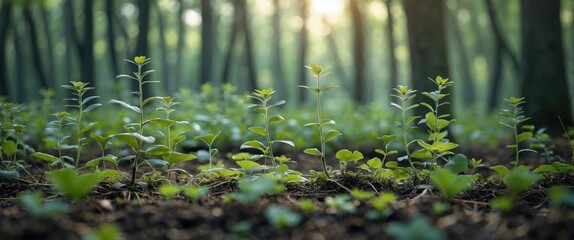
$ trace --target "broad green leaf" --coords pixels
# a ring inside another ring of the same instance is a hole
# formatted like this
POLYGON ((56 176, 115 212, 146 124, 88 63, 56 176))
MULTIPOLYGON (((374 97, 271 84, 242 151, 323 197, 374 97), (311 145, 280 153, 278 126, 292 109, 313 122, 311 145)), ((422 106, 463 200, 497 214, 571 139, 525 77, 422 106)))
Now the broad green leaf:
POLYGON ((444 168, 449 170, 453 173, 458 174, 456 173, 464 172, 468 166, 468 160, 466 156, 461 154, 457 154, 448 161, 444 166, 444 168))
POLYGON ((504 182, 512 192, 515 195, 531 187, 535 183, 542 178, 542 175, 535 173, 529 171, 528 167, 524 166, 517 166, 514 170, 510 172, 505 176, 503 180, 504 182))
POLYGON ((333 120, 331 119, 324 119, 321 123, 321 125, 333 125, 337 123, 333 120))
POLYGON ((278 115, 273 115, 275 116, 270 117, 268 121, 268 123, 272 123, 284 121, 285 120, 282 116, 278 115))
POLYGON ((305 149, 304 152, 304 153, 317 156, 322 156, 322 153, 316 148, 307 148, 309 149, 305 149))
POLYGON ((533 173, 550 173, 557 172, 557 169, 552 165, 541 165, 537 167, 537 168, 533 170, 533 173))
POLYGON ((182 190, 179 186, 175 185, 167 184, 163 184, 159 189, 160 194, 167 200, 169 200, 171 199, 180 193, 182 190))
POLYGON ((253 169, 251 168, 262 169, 263 167, 263 166, 256 162, 248 160, 243 160, 239 161, 236 161, 236 162, 241 168, 246 169, 253 169))
POLYGON ((240 175, 243 173, 241 172, 236 170, 232 170, 224 168, 219 168, 215 169, 211 169, 211 171, 219 176, 224 177, 228 177, 240 175))
POLYGON ((0 178, 2 178, 12 180, 19 179, 20 175, 18 172, 19 171, 11 170, 0 170, 0 178))
POLYGON ((96 125, 98 124, 95 122, 91 122, 93 123, 89 123, 88 125, 81 129, 80 134, 82 135, 84 134, 91 129, 96 125))
POLYGON ((363 154, 362 153, 358 151, 354 151, 352 152, 346 149, 342 149, 344 150, 339 150, 336 154, 336 158, 345 162, 351 162, 351 161, 355 163, 360 160, 364 158, 363 154))
POLYGON ((141 112, 139 107, 130 105, 130 104, 124 102, 119 100, 113 99, 109 101, 109 103, 113 103, 118 104, 123 107, 131 110, 137 113, 139 113, 141 112))
POLYGON ((103 104, 97 103, 95 104, 93 104, 85 108, 82 112, 85 113, 89 112, 98 107, 102 105, 103 104))
POLYGON ((339 131, 335 130, 331 130, 325 135, 324 142, 328 142, 335 138, 336 137, 340 135, 342 135, 339 131))
POLYGON ((311 91, 316 94, 320 92, 320 89, 319 89, 315 87, 306 86, 302 85, 298 85, 298 87, 306 88, 307 89, 311 91))
POLYGON ((192 154, 186 154, 174 152, 170 153, 164 154, 162 156, 164 160, 166 160, 169 164, 173 166, 175 164, 182 162, 189 161, 197 158, 196 157, 196 156, 192 154))
POLYGON ((462 191, 471 189, 474 185, 474 180, 473 176, 469 175, 457 175, 449 170, 447 169, 437 169, 431 173, 430 178, 434 185, 438 187, 442 194, 448 198, 452 198, 462 191))
POLYGON ((385 145, 388 145, 398 137, 395 135, 384 135, 380 137, 377 137, 377 139, 379 139, 383 141, 385 145))
POLYGON ((161 155, 166 154, 170 152, 170 150, 167 146, 163 145, 153 145, 147 148, 145 152, 149 155, 161 155))
POLYGON ((321 93, 324 93, 328 91, 338 87, 339 86, 334 85, 330 85, 328 86, 327 86, 320 90, 321 93))
POLYGON ((40 152, 34 152, 36 153, 32 153, 31 156, 34 157, 41 159, 47 162, 52 163, 56 161, 61 160, 59 158, 52 155, 40 152))
POLYGON ((158 97, 156 96, 154 97, 150 97, 144 100, 143 103, 144 106, 151 101, 156 100, 162 99, 162 97, 158 97))
POLYGON ((168 119, 159 118, 155 118, 153 119, 147 120, 143 122, 143 125, 152 124, 164 127, 168 127, 178 123, 180 122, 174 120, 168 119))
POLYGON ((259 141, 255 140, 254 140, 243 143, 240 147, 240 149, 244 149, 251 148, 258 149, 262 151, 267 148, 264 144, 259 141))
POLYGON ((109 162, 115 165, 118 165, 119 162, 115 156, 111 155, 107 155, 105 156, 96 158, 89 161, 83 166, 88 167, 92 167, 97 166, 100 162, 104 161, 109 162))
POLYGON ((11 156, 16 153, 17 149, 17 145, 14 141, 8 140, 4 141, 3 141, 1 146, 2 148, 2 153, 3 151, 5 155, 11 156))
POLYGON ((534 135, 530 132, 524 132, 520 134, 517 137, 517 142, 519 143, 524 141, 533 136, 534 135))
POLYGON ((90 132, 90 137, 96 141, 97 142, 101 149, 105 149, 106 146, 110 138, 111 137, 106 137, 100 136, 93 132, 91 134, 90 132))
POLYGON ((390 169, 394 169, 398 167, 398 162, 393 161, 389 161, 385 163, 385 167, 389 168, 390 169))
POLYGON ((252 126, 254 127, 249 127, 248 129, 253 132, 265 137, 267 136, 267 133, 264 127, 258 126, 252 126))
POLYGON ((99 96, 91 96, 89 97, 88 97, 84 99, 83 100, 81 104, 84 105, 90 101, 94 99, 98 99, 101 97, 99 96))
POLYGON ((431 152, 427 150, 422 149, 420 150, 419 150, 412 152, 410 156, 411 158, 426 159, 431 159, 432 157, 432 152, 431 152))
POLYGON ((367 165, 371 168, 376 169, 380 169, 382 166, 382 160, 380 158, 376 157, 373 158, 367 161, 367 165))
POLYGON ((159 159, 147 159, 149 160, 145 160, 142 164, 146 164, 150 166, 155 169, 160 169, 165 170, 169 169, 169 164, 167 161, 159 159))
POLYGON ((68 197, 76 201, 81 199, 95 187, 102 179, 101 175, 97 173, 86 173, 79 175, 77 174, 76 170, 70 169, 63 169, 55 171, 49 172, 47 174, 48 180, 52 183, 54 188, 68 197))
POLYGON ((509 171, 505 166, 499 165, 494 166, 490 167, 490 169, 496 172, 500 177, 500 179, 503 179, 508 175, 509 171))
POLYGON ((276 143, 282 143, 293 147, 295 146, 294 142, 287 140, 275 140, 271 142, 273 143, 271 144, 276 143))
POLYGON ((206 143, 207 145, 212 146, 215 140, 221 133, 221 131, 220 131, 216 134, 208 134, 200 136, 194 138, 202 141, 206 143))
POLYGON ((110 138, 115 138, 127 144, 134 149, 137 149, 140 141, 142 142, 149 143, 153 143, 155 140, 155 138, 151 136, 143 136, 137 133, 120 133, 112 135, 111 134, 110 138))

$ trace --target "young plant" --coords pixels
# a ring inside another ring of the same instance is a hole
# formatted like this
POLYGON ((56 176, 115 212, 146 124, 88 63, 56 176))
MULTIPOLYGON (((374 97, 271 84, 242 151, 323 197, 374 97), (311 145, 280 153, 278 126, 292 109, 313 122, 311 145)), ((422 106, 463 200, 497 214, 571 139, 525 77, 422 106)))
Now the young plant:
POLYGON ((401 122, 397 122, 396 125, 402 129, 402 140, 403 148, 405 149, 406 155, 398 158, 399 161, 406 159, 413 171, 414 176, 416 181, 418 179, 417 174, 417 170, 413 164, 411 157, 410 149, 410 145, 417 140, 409 141, 408 132, 417 127, 413 123, 421 116, 411 116, 407 117, 407 112, 419 106, 419 104, 410 104, 410 101, 416 97, 416 90, 410 89, 407 86, 399 85, 392 90, 396 93, 391 95, 399 100, 399 103, 392 102, 391 105, 401 110, 401 122))
POLYGON ((353 214, 357 212, 357 207, 356 207, 354 202, 350 195, 346 194, 342 194, 334 197, 329 197, 325 198, 325 202, 329 207, 328 211, 332 213, 343 214, 353 214))
POLYGON ((345 174, 347 165, 350 162, 354 162, 355 164, 360 160, 364 158, 363 154, 359 151, 355 151, 351 152, 350 150, 344 149, 343 150, 339 150, 336 154, 336 158, 339 159, 340 166, 340 170, 341 174, 345 174))
POLYGON ((387 231, 388 234, 395 239, 400 240, 418 239, 433 240, 438 240, 447 239, 444 233, 440 229, 435 226, 425 217, 418 216, 411 219, 407 222, 392 222, 388 224, 387 231))
POLYGON ((397 136, 393 135, 384 135, 380 137, 377 137, 377 139, 382 140, 384 144, 384 150, 378 149, 375 150, 375 151, 383 156, 383 158, 381 161, 381 165, 385 163, 386 158, 390 155, 396 154, 399 152, 395 150, 389 150, 389 146, 396 138, 397 140, 397 136))
POLYGON ((69 212, 69 206, 65 203, 59 200, 45 201, 41 191, 36 191, 32 192, 23 194, 18 197, 18 202, 35 218, 44 218, 52 216, 61 213, 65 213, 69 212))
POLYGON ((102 176, 98 173, 86 173, 78 175, 77 171, 73 169, 61 169, 56 171, 48 172, 47 175, 48 179, 55 189, 66 196, 72 200, 77 201, 81 200, 83 198, 102 180, 102 176))
POLYGON ((440 168, 435 170, 431 173, 430 178, 432 182, 440 191, 444 196, 450 199, 452 198, 461 192, 473 188, 475 183, 473 175, 459 175, 451 170, 444 168, 440 168))
POLYGON ((304 150, 304 153, 316 156, 319 156, 322 164, 322 169, 327 178, 329 178, 329 170, 328 170, 325 157, 326 157, 326 149, 325 144, 341 134, 338 130, 330 130, 324 135, 324 127, 327 125, 334 125, 336 121, 329 119, 324 119, 322 114, 321 103, 321 95, 328 91, 333 89, 337 87, 336 85, 329 85, 325 87, 321 88, 320 79, 328 73, 322 66, 311 63, 309 66, 305 66, 312 72, 316 79, 316 86, 298 86, 307 89, 314 93, 316 97, 317 107, 317 121, 312 123, 305 124, 304 126, 317 126, 319 135, 320 143, 320 149, 314 148, 309 148, 304 150))
POLYGON ((158 98, 156 97, 151 97, 144 99, 143 88, 143 84, 158 83, 158 81, 154 81, 144 80, 146 76, 155 70, 151 70, 143 71, 143 67, 151 62, 151 58, 147 58, 146 56, 136 56, 133 61, 125 59, 126 61, 137 66, 138 70, 131 75, 120 75, 116 78, 126 78, 137 81, 138 85, 138 89, 132 93, 138 97, 138 105, 136 106, 132 105, 120 100, 113 99, 108 102, 117 104, 138 114, 138 119, 136 125, 137 129, 133 129, 133 123, 127 127, 138 132, 136 133, 122 133, 113 135, 113 137, 119 137, 119 139, 129 145, 134 150, 135 154, 132 156, 133 160, 131 176, 131 185, 135 184, 137 170, 140 161, 143 157, 142 151, 141 153, 143 143, 151 143, 155 141, 155 138, 151 137, 144 137, 144 125, 145 121, 144 108, 146 104, 158 98))
POLYGON ((520 149, 520 143, 525 141, 534 135, 529 131, 519 133, 519 126, 526 121, 530 119, 523 115, 523 109, 521 105, 525 103, 524 97, 512 97, 503 99, 510 105, 510 109, 502 109, 501 114, 506 120, 499 123, 513 130, 514 143, 505 147, 515 150, 515 159, 513 162, 514 168, 518 167, 520 153, 527 151, 535 151, 531 149, 520 149))
POLYGON ((211 169, 212 167, 213 158, 218 151, 218 149, 212 147, 216 139, 221 133, 221 131, 220 131, 216 134, 209 134, 195 137, 195 139, 197 139, 203 141, 207 146, 208 144, 209 160, 209 168, 207 169, 211 169))
POLYGON ((209 192, 209 188, 204 186, 185 186, 187 187, 183 187, 183 189, 184 195, 188 197, 193 203, 197 203, 199 199, 200 199, 206 196, 209 192))
POLYGON ((293 212, 286 208, 281 206, 273 205, 268 207, 265 211, 265 216, 268 222, 270 222, 273 227, 280 230, 283 229, 297 226, 301 221, 301 215, 295 212, 293 212))
POLYGON ((95 99, 99 98, 99 96, 91 96, 84 98, 85 94, 90 90, 96 89, 93 87, 87 87, 88 83, 72 81, 71 80, 70 85, 62 85, 63 88, 73 91, 72 93, 75 97, 64 100, 68 101, 72 101, 71 105, 66 105, 66 107, 74 108, 78 110, 78 115, 74 118, 74 122, 76 126, 76 144, 77 150, 74 165, 77 169, 80 160, 81 154, 81 149, 86 143, 86 139, 83 135, 92 128, 96 123, 91 123, 84 127, 82 125, 83 115, 88 112, 102 105, 98 103, 93 104, 89 104, 89 102, 95 99))
POLYGON ((49 163, 48 167, 51 172, 51 166, 55 164, 60 164, 62 169, 73 166, 65 162, 69 160, 71 162, 75 161, 70 157, 62 155, 62 150, 69 149, 69 145, 65 144, 66 140, 71 137, 65 134, 64 128, 68 126, 74 125, 74 119, 70 117, 70 113, 63 111, 52 115, 57 116, 57 120, 52 121, 48 123, 48 129, 52 130, 56 132, 56 139, 55 146, 59 156, 54 156, 46 153, 38 152, 31 154, 31 156, 41 159, 49 163))
POLYGON ((247 128, 251 131, 265 138, 266 144, 260 142, 255 140, 249 141, 245 143, 241 146, 241 149, 250 148, 256 149, 262 152, 265 166, 267 163, 267 158, 271 159, 271 163, 275 168, 276 162, 273 150, 273 143, 282 143, 294 147, 294 143, 292 141, 284 140, 272 140, 270 131, 269 130, 269 124, 284 121, 284 117, 280 115, 269 116, 269 110, 273 107, 285 104, 284 100, 271 104, 268 102, 272 99, 272 95, 275 91, 271 88, 268 89, 255 90, 249 97, 257 101, 259 103, 252 104, 248 107, 263 115, 263 126, 254 126, 247 128))
POLYGON ((163 184, 159 189, 160 194, 168 201, 169 201, 179 194, 182 190, 179 186, 170 184, 163 184))
POLYGON ((423 149, 420 150, 413 153, 413 157, 417 158, 426 159, 431 158, 431 165, 433 169, 438 165, 437 161, 440 157, 445 160, 445 156, 451 155, 455 154, 450 151, 460 145, 449 141, 447 138, 448 133, 447 126, 456 120, 453 119, 449 120, 450 114, 439 114, 439 108, 444 105, 450 104, 449 102, 441 101, 450 94, 442 93, 453 84, 448 78, 443 78, 438 76, 434 79, 428 78, 437 86, 437 90, 430 92, 423 92, 422 94, 432 100, 431 104, 423 102, 420 104, 430 110, 425 116, 424 122, 425 122, 429 130, 428 143, 419 139, 417 142, 423 149))

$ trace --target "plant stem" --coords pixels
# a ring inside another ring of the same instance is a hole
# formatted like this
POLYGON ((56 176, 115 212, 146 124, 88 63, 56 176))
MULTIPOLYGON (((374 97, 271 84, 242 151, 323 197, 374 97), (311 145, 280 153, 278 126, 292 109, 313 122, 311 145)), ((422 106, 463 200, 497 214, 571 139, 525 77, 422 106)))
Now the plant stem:
POLYGON ((322 162, 322 166, 323 170, 327 177, 328 178, 329 178, 329 174, 327 169, 325 155, 325 143, 323 133, 323 124, 321 106, 321 102, 320 97, 321 93, 320 88, 320 77, 321 76, 317 75, 317 94, 316 92, 317 98, 317 115, 319 127, 319 134, 321 146, 320 147, 321 156, 320 157, 322 162))
POLYGON ((75 163, 75 167, 78 168, 79 160, 80 162, 81 150, 81 127, 83 107, 82 101, 82 95, 79 91, 78 93, 78 97, 79 113, 77 121, 77 146, 77 150, 75 163))
MULTIPOLYGON (((141 71, 142 65, 138 64, 138 85, 139 89, 138 94, 140 113, 139 130, 139 134, 143 136, 143 123, 144 119, 143 98, 143 91, 142 93, 143 87, 143 80, 141 75, 141 71)), ((142 146, 142 144, 140 140, 138 140, 138 147, 137 147, 134 160, 134 164, 132 168, 132 175, 131 184, 134 185, 140 156, 140 150, 142 146)))
POLYGON ((410 152, 408 144, 408 127, 406 123, 407 120, 406 115, 406 110, 404 109, 407 109, 405 96, 401 97, 402 111, 403 134, 403 143, 407 157, 408 162, 410 166, 413 170, 415 181, 418 181, 417 170, 414 165, 411 159, 410 152))
MULTIPOLYGON (((275 162, 273 151, 272 144, 270 137, 268 118, 268 110, 267 103, 268 99, 265 99, 263 102, 263 108, 265 109, 264 116, 264 125, 266 136, 267 145, 269 149, 269 153, 268 154, 271 159, 272 163, 272 164, 275 168, 276 164, 276 160, 275 162)), ((265 157, 266 160, 267 156, 267 154, 265 157)))

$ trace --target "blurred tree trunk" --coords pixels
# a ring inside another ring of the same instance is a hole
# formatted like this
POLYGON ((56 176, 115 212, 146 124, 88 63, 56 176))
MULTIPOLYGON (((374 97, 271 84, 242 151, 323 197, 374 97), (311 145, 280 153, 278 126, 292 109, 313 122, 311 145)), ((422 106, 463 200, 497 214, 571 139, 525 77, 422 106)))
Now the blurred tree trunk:
POLYGON ((28 31, 28 35, 30 42, 32 53, 32 60, 34 68, 37 74, 38 79, 39 87, 46 89, 50 87, 49 82, 51 82, 47 79, 44 68, 42 64, 42 55, 40 52, 38 41, 38 37, 36 28, 36 24, 33 18, 29 4, 23 7, 23 16, 27 26, 28 31))
POLYGON ((354 38, 353 42, 354 48, 354 55, 353 60, 355 69, 354 74, 354 79, 353 98, 356 103, 362 104, 366 104, 369 100, 370 94, 366 91, 368 91, 366 78, 365 74, 366 70, 365 47, 365 38, 363 22, 362 15, 362 10, 359 1, 353 0, 349 0, 349 4, 354 34, 353 33, 354 38))
POLYGON ((1 5, 0 12, 0 96, 4 96, 9 97, 10 93, 9 88, 9 82, 7 70, 8 69, 7 62, 7 54, 6 52, 8 36, 8 31, 10 28, 10 22, 11 18, 12 6, 10 2, 5 2, 1 5))
MULTIPOLYGON (((83 40, 83 44, 81 53, 82 71, 82 79, 79 81, 87 82, 91 82, 90 87, 97 87, 95 76, 94 67, 94 53, 93 49, 94 41, 94 21, 93 0, 85 0, 84 2, 83 15, 84 13, 83 40)), ((89 91, 88 95, 95 94, 89 91)))
POLYGON ((238 32, 241 27, 240 15, 238 7, 238 1, 233 1, 234 5, 234 12, 230 35, 229 36, 227 48, 225 55, 222 75, 221 79, 222 83, 229 83, 229 75, 230 77, 232 59, 234 54, 236 40, 237 38, 238 32))
POLYGON ((177 21, 177 29, 178 37, 176 51, 176 59, 174 73, 175 73, 173 85, 173 90, 178 89, 180 84, 179 84, 182 80, 182 66, 185 43, 186 30, 185 25, 183 18, 183 14, 185 9, 185 5, 183 0, 178 0, 179 5, 180 5, 179 9, 177 13, 178 20, 177 21))
POLYGON ((272 69, 273 73, 274 86, 276 89, 279 99, 285 99, 289 96, 288 91, 287 85, 285 81, 284 71, 282 57, 281 44, 282 34, 280 22, 281 20, 281 12, 280 7, 279 0, 273 0, 274 12, 272 18, 272 26, 273 32, 272 36, 273 48, 273 56, 272 57, 273 65, 272 69))
POLYGON ((398 84, 398 65, 396 56, 395 51, 396 46, 394 34, 394 17, 391 9, 392 7, 392 0, 384 0, 386 8, 387 16, 387 29, 386 27, 387 43, 388 53, 390 66, 389 73, 389 85, 388 92, 389 102, 393 100, 391 95, 392 91, 398 84))
POLYGON ((213 1, 209 0, 201 0, 201 15, 202 19, 201 28, 201 51, 200 70, 200 74, 199 79, 201 85, 208 82, 212 82, 213 57, 214 51, 213 51, 215 42, 213 38, 214 34, 213 29, 213 10, 211 5, 213 1))
POLYGON ((571 100, 569 94, 567 80, 565 73, 564 54, 562 42, 562 32, 560 18, 560 0, 549 0, 545 1, 531 0, 521 0, 522 44, 521 91, 523 97, 526 97, 526 104, 524 105, 525 115, 533 119, 529 122, 537 127, 546 127, 551 135, 564 133, 558 120, 559 116, 566 126, 572 126, 571 100))
POLYGON ((66 0, 64 4, 65 4, 64 9, 64 19, 66 46, 66 78, 65 82, 68 82, 74 80, 74 74, 73 70, 75 61, 73 60, 73 56, 72 52, 74 51, 73 45, 78 51, 80 49, 79 42, 76 31, 74 23, 74 9, 72 0, 66 0))
POLYGON ((114 29, 115 25, 113 20, 114 12, 114 0, 106 0, 105 5, 105 12, 107 24, 107 42, 108 50, 113 77, 114 78, 120 74, 118 63, 117 55, 117 51, 115 41, 116 38, 114 29))
POLYGON ((16 65, 15 63, 16 81, 16 96, 11 97, 12 101, 24 102, 28 102, 27 79, 28 79, 25 69, 24 71, 25 62, 21 39, 20 34, 15 22, 13 22, 12 28, 15 57, 16 65))
POLYGON ((333 31, 334 31, 329 22, 324 15, 322 18, 323 23, 326 27, 330 29, 329 33, 325 36, 327 41, 328 48, 332 56, 335 65, 333 71, 339 76, 342 86, 346 89, 351 89, 351 85, 347 77, 346 78, 345 68, 339 53, 335 38, 334 39, 333 31))
POLYGON ((500 87, 502 81, 503 59, 503 53, 505 53, 510 59, 515 71, 519 72, 519 66, 518 59, 514 53, 513 54, 507 42, 502 35, 502 31, 499 25, 493 5, 492 0, 485 0, 485 4, 491 24, 491 28, 495 37, 495 44, 494 63, 493 70, 491 78, 491 84, 489 92, 488 103, 487 107, 489 112, 491 112, 495 110, 498 104, 499 95, 500 87))
POLYGON ((157 15, 159 35, 159 42, 161 53, 160 57, 162 69, 161 73, 163 78, 160 84, 164 86, 165 94, 173 97, 175 90, 171 89, 172 81, 170 77, 170 70, 168 61, 167 56, 168 58, 168 50, 166 41, 164 17, 159 6, 156 1, 155 6, 157 15))
POLYGON ((54 44, 53 46, 52 36, 52 32, 50 26, 50 21, 48 17, 48 13, 45 4, 40 4, 40 10, 42 22, 42 26, 44 29, 45 39, 47 47, 46 48, 48 61, 47 62, 47 67, 46 72, 47 78, 53 80, 55 83, 56 79, 54 77, 54 62, 55 62, 53 50, 54 44))
POLYGON ((242 12, 241 17, 244 34, 244 40, 246 55, 246 59, 248 78, 248 92, 258 88, 257 79, 257 74, 254 57, 254 50, 252 46, 252 39, 249 21, 249 14, 247 10, 247 5, 246 0, 238 0, 241 7, 242 12))
MULTIPOLYGON (((304 66, 308 64, 306 57, 308 41, 307 23, 308 13, 308 0, 300 0, 300 15, 302 19, 302 24, 299 35, 299 40, 298 59, 296 64, 298 71, 298 85, 307 85, 306 81, 307 79, 308 71, 304 66)), ((303 103, 306 102, 308 91, 303 88, 298 88, 298 95, 299 103, 303 103)))
MULTIPOLYGON (((427 78, 433 79, 437 76, 448 78, 449 72, 446 43, 445 24, 444 14, 445 6, 443 0, 429 0, 425 1, 411 0, 404 0, 404 7, 407 19, 407 28, 409 39, 411 62, 411 75, 413 88, 419 91, 414 101, 416 103, 429 101, 428 97, 424 96, 420 93, 435 91, 437 86, 427 78)), ((441 114, 446 114, 451 113, 451 105, 444 105, 439 109, 441 114)), ((428 109, 423 107, 415 108, 415 115, 424 116, 428 109)), ((450 102, 450 95, 441 100, 444 102, 450 102)))
MULTIPOLYGON (((149 57, 149 51, 148 53, 149 48, 148 37, 149 28, 150 10, 150 0, 138 0, 138 6, 139 10, 138 19, 138 30, 139 28, 135 52, 134 56, 139 56, 143 55, 149 57)), ((144 99, 149 97, 153 95, 152 90, 154 89, 149 84, 145 84, 143 90, 144 99)), ((138 89, 138 85, 137 81, 132 81, 133 89, 138 89)), ((130 59, 134 58, 132 56, 130 59)))
POLYGON ((448 11, 448 21, 451 25, 452 34, 452 38, 454 41, 454 47, 459 54, 458 58, 460 62, 461 72, 461 77, 460 82, 462 86, 462 90, 461 94, 463 94, 463 107, 470 107, 474 104, 476 99, 475 88, 475 84, 471 68, 469 61, 469 56, 467 50, 467 46, 465 46, 462 33, 456 17, 456 12, 448 11))

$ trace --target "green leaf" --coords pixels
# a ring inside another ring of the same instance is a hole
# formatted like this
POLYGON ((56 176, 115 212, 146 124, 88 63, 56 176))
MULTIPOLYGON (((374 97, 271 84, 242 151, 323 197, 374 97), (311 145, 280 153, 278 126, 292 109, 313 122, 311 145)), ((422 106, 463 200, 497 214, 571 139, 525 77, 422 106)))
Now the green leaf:
POLYGON ((166 154, 170 152, 170 150, 167 146, 163 145, 152 145, 144 152, 149 155, 161 155, 166 154))
POLYGON ((93 104, 85 108, 82 112, 85 113, 89 112, 96 108, 101 106, 103 104, 97 103, 95 104, 93 104))
POLYGON ((302 85, 298 85, 298 87, 304 88, 309 90, 316 94, 320 92, 320 89, 319 89, 315 87, 306 86, 302 85))
POLYGON ((20 175, 19 175, 18 171, 12 170, 0 170, 0 178, 2 178, 12 180, 19 179, 20 175))
POLYGON ((118 104, 123 107, 131 110, 137 113, 139 113, 141 112, 139 107, 130 105, 130 104, 124 102, 119 100, 113 99, 109 101, 109 103, 113 103, 118 104))
POLYGON ((90 123, 86 126, 80 130, 80 135, 83 135, 84 134, 91 129, 96 125, 98 124, 94 122, 93 122, 91 123, 90 123))
POLYGON ((295 146, 294 142, 287 140, 275 140, 271 142, 272 144, 275 143, 282 143, 290 146, 293 147, 295 146))
POLYGON ((304 152, 304 153, 317 156, 322 156, 322 153, 316 148, 307 148, 309 149, 305 149, 304 152))
POLYGON ((196 159, 196 156, 192 154, 186 154, 174 152, 170 153, 164 154, 162 156, 164 160, 166 160, 169 164, 173 166, 175 164, 196 159))
POLYGON ((247 129, 262 136, 266 137, 267 135, 267 133, 264 127, 258 126, 252 126, 254 127, 250 127, 247 129))
POLYGON ((49 163, 52 163, 56 161, 61 160, 59 158, 52 155, 40 152, 34 152, 36 153, 32 153, 31 156, 34 157, 41 159, 49 163))
POLYGON ((142 105, 144 105, 144 106, 151 101, 156 100, 162 99, 162 97, 158 97, 156 96, 154 97, 150 97, 144 100, 142 105))
POLYGON ((262 169, 263 167, 263 166, 256 162, 248 160, 243 160, 235 162, 242 168, 248 170, 246 169, 251 169, 253 168, 258 169, 262 169))
POLYGON ((451 198, 455 196, 459 193, 463 191, 471 189, 474 185, 474 177, 470 175, 457 175, 451 171, 447 169, 437 169, 431 173, 430 177, 433 184, 437 186, 441 193, 448 198, 451 198))
POLYGON ((431 159, 432 157, 432 152, 431 152, 427 150, 422 149, 420 150, 419 150, 412 152, 410 156, 411 158, 426 159, 431 159))
POLYGON ((551 165, 541 165, 537 167, 537 168, 533 170, 533 173, 551 173, 559 171, 553 166, 551 165))
POLYGON ((94 139, 97 142, 101 149, 105 149, 106 146, 110 138, 111 137, 106 137, 100 136, 93 132, 91 133, 90 134, 90 138, 94 139))
POLYGON ((338 87, 339 86, 334 85, 330 85, 328 86, 327 86, 320 90, 321 93, 324 93, 328 91, 338 87))
POLYGON ((266 148, 267 148, 264 144, 259 141, 255 140, 251 140, 251 141, 246 142, 241 145, 240 148, 241 149, 245 149, 252 148, 261 150, 263 153, 266 148))
POLYGON ((496 165, 498 166, 494 166, 490 167, 490 169, 496 172, 500 177, 500 179, 503 179, 508 175, 509 171, 507 167, 500 165, 496 165))
POLYGON ((117 166, 119 162, 115 156, 111 155, 107 155, 105 156, 96 158, 89 161, 83 166, 88 167, 92 167, 97 166, 100 162, 104 161, 109 162, 117 166))
POLYGON ((180 193, 182 190, 179 186, 168 184, 164 184, 166 185, 162 185, 159 189, 159 191, 163 197, 167 200, 169 200, 171 199, 180 193))
POLYGON ((516 195, 525 190, 529 188, 535 183, 543 177, 539 174, 530 172, 527 166, 517 166, 514 170, 510 172, 505 176, 503 180, 504 182, 512 192, 512 193, 516 195))
POLYGON ((468 166, 468 160, 466 156, 461 154, 457 154, 448 161, 444 166, 444 168, 449 170, 453 173, 458 174, 456 173, 464 172, 468 166))
POLYGON ((71 199, 76 201, 81 199, 95 187, 102 179, 101 175, 96 173, 86 173, 78 175, 76 171, 72 169, 63 169, 55 171, 49 172, 47 174, 48 179, 55 189, 71 199))
POLYGON ((143 136, 137 133, 119 133, 117 134, 111 135, 110 138, 115 138, 127 144, 134 149, 138 149, 139 145, 139 142, 152 143, 155 141, 155 138, 151 136, 143 136))
POLYGON ((380 169, 382 166, 382 160, 380 158, 376 157, 373 158, 367 161, 367 165, 371 168, 376 169, 380 169))
POLYGON ((219 133, 213 134, 208 134, 200 136, 195 137, 195 139, 201 140, 201 141, 205 142, 208 146, 212 146, 215 140, 221 133, 221 131, 217 132, 219 133))
POLYGON ((17 145, 14 141, 8 140, 4 141, 3 141, 1 146, 2 148, 2 153, 3 151, 5 155, 10 156, 11 156, 16 153, 17 149, 17 145))
POLYGON ((324 141, 325 143, 328 142, 336 137, 340 135, 342 135, 339 131, 335 130, 330 130, 325 136, 324 141))
POLYGON ((533 133, 529 132, 524 132, 520 134, 517 137, 517 143, 519 143, 524 141, 533 136, 533 133))
POLYGON ((384 135, 380 137, 377 137, 377 139, 379 139, 383 141, 385 145, 388 145, 398 137, 395 135, 384 135))
POLYGON ((268 123, 272 123, 284 121, 285 120, 282 116, 278 115, 273 115, 275 116, 270 117, 268 121, 268 123))
POLYGON ((352 152, 346 149, 342 149, 344 150, 339 150, 336 154, 336 158, 342 161, 347 162, 351 162, 351 161, 355 163, 360 160, 364 158, 363 154, 362 153, 358 151, 354 151, 352 152))
POLYGON ((181 123, 179 122, 174 120, 168 119, 159 118, 155 118, 153 119, 147 120, 143 122, 143 125, 146 125, 150 123, 156 125, 163 127, 168 127, 178 123, 181 123))

